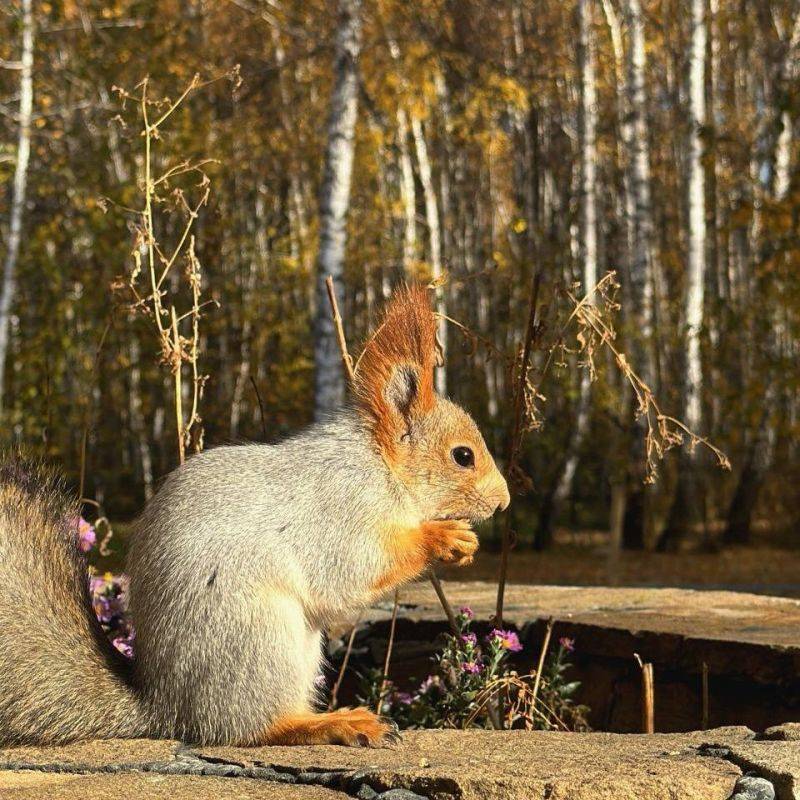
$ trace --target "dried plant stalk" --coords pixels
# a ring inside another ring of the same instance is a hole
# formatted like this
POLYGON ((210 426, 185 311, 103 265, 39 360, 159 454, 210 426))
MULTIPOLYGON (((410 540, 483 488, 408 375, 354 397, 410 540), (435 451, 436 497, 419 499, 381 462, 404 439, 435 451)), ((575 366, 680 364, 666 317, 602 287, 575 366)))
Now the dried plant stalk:
POLYGON ((375 713, 380 714, 382 704, 388 685, 388 678, 395 633, 397 616, 399 605, 399 589, 395 589, 389 636, 382 674, 382 678, 377 700, 376 705, 375 713))
MULTIPOLYGON (((530 295, 528 319, 515 390, 512 428, 509 439, 506 475, 511 489, 518 483, 518 466, 517 462, 522 438, 526 391, 531 353, 534 346, 534 339, 539 329, 536 319, 541 281, 541 271, 537 270, 534 277, 530 295)), ((504 523, 500 566, 499 570, 495 617, 495 624, 500 628, 503 624, 504 596, 507 577, 509 554, 512 546, 511 517, 507 512, 504 523)))
POLYGON ((203 446, 203 430, 199 407, 207 375, 200 374, 199 365, 200 323, 203 308, 217 301, 202 301, 201 266, 196 254, 195 239, 192 230, 200 211, 207 203, 210 196, 210 180, 203 169, 212 159, 197 161, 184 160, 166 169, 159 175, 154 175, 154 146, 161 138, 161 128, 192 92, 201 86, 200 77, 196 75, 176 101, 153 100, 149 95, 147 77, 140 83, 136 96, 115 86, 117 93, 124 102, 130 100, 138 105, 143 125, 144 205, 137 213, 135 246, 132 253, 133 269, 129 275, 114 282, 113 289, 126 289, 133 299, 132 310, 145 316, 153 322, 160 352, 160 363, 168 368, 173 377, 174 401, 179 462, 183 464, 188 448, 198 452, 203 446), (155 208, 166 203, 167 197, 184 219, 177 242, 168 252, 163 249, 155 234, 155 208), (179 314, 175 299, 168 303, 164 282, 180 261, 185 262, 185 278, 191 294, 191 305, 188 311, 179 314), (198 177, 199 198, 191 202, 174 180, 183 176, 198 177), (183 368, 189 364, 192 391, 189 415, 186 419, 183 398, 183 368), (188 319, 191 333, 185 337, 181 332, 182 323, 188 319), (140 290, 139 279, 144 274, 148 287, 146 294, 140 290), (164 108, 161 114, 151 122, 151 110, 164 108))
POLYGON ((536 676, 532 692, 532 702, 535 704, 538 694, 545 660, 553 630, 554 624, 554 620, 551 616, 547 621, 545 633, 536 670, 536 676))
POLYGON ((335 682, 332 688, 328 706, 328 710, 333 710, 337 707, 338 701, 338 695, 351 655, 355 637, 361 620, 361 615, 359 615, 354 624, 349 635, 345 653, 335 682))
POLYGON ((338 344, 343 364, 349 381, 351 386, 355 379, 353 361, 348 351, 344 332, 342 319, 339 310, 332 276, 327 276, 325 283, 331 309, 332 318, 336 332, 338 344))

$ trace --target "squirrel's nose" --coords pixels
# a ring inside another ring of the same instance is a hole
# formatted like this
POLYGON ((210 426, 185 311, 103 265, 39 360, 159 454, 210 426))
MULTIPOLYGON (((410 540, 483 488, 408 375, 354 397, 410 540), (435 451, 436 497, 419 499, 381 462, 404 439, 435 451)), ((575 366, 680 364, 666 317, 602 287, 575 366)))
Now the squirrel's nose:
POLYGON ((495 467, 490 479, 489 490, 486 494, 496 502, 495 510, 503 511, 508 508, 510 501, 510 495, 507 483, 499 470, 495 467))
POLYGON ((502 479, 502 494, 499 501, 498 505, 498 509, 502 511, 506 510, 510 504, 510 499, 511 501, 509 490, 505 479, 502 479))

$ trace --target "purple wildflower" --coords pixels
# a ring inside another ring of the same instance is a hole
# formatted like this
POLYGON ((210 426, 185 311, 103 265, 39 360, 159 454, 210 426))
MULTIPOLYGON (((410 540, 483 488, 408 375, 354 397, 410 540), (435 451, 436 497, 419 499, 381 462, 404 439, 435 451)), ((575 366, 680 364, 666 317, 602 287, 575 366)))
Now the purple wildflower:
POLYGON ((460 638, 463 644, 473 646, 477 645, 477 636, 473 633, 469 633, 465 634, 462 634, 460 638))
POLYGON ((132 643, 133 643, 133 634, 131 633, 127 636, 119 636, 113 639, 112 643, 117 650, 128 658, 133 658, 134 654, 132 643))
POLYGON ((461 667, 463 671, 472 674, 476 674, 480 673, 482 668, 481 665, 473 661, 468 662, 462 662, 461 667))
POLYGON ((440 683, 438 677, 430 675, 422 681, 417 692, 419 695, 423 695, 433 689, 440 690, 440 683))
POLYGON ((489 635, 488 640, 494 643, 502 649, 508 650, 511 652, 518 652, 523 649, 516 632, 498 629, 493 629, 489 635))
POLYGON ((558 640, 560 645, 566 652, 573 652, 575 648, 575 643, 574 639, 566 637, 562 637, 558 640))
POLYGON ((398 703, 402 705, 411 705, 414 699, 410 693, 406 692, 396 692, 394 695, 394 700, 398 703))
POLYGON ((79 549, 85 553, 90 551, 94 546, 96 542, 96 532, 93 526, 87 521, 80 516, 76 522, 79 549))
POLYGON ((469 606, 462 606, 459 610, 459 614, 465 618, 465 619, 470 620, 474 619, 474 613, 469 606))

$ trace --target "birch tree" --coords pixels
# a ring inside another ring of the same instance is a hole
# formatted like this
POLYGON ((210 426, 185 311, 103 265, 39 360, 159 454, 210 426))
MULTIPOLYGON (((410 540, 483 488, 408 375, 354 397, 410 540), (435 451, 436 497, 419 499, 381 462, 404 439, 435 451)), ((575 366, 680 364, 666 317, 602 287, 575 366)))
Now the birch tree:
MULTIPOLYGON (((596 131, 597 125, 596 50, 593 30, 594 0, 578 0, 580 84, 581 89, 579 122, 581 206, 579 257, 582 263, 582 283, 585 294, 592 292, 597 282, 597 165, 596 131)), ((540 539, 550 540, 550 529, 556 520, 559 508, 570 493, 578 463, 580 449, 589 427, 591 400, 591 378, 589 370, 584 368, 580 375, 580 385, 574 426, 568 441, 566 460, 555 490, 551 506, 541 521, 540 539)))
POLYGON ((319 247, 317 263, 317 280, 314 349, 315 373, 315 416, 320 419, 345 401, 345 377, 342 370, 334 326, 331 318, 325 283, 328 276, 332 277, 339 304, 343 305, 343 279, 346 242, 346 227, 354 153, 358 95, 358 61, 361 43, 361 0, 340 0, 338 22, 335 39, 334 77, 327 131, 327 144, 324 157, 323 176, 319 199, 319 247))
MULTIPOLYGON (((611 0, 603 0, 603 7, 610 31, 618 89, 618 119, 623 177, 624 209, 627 252, 624 296, 626 317, 630 318, 631 352, 635 369, 649 387, 658 390, 657 363, 656 302, 657 289, 654 236, 647 112, 645 29, 640 0, 623 0, 622 7, 627 34, 627 49, 623 44, 622 27, 611 0)), ((617 525, 624 524, 626 535, 614 527, 614 542, 640 548, 649 537, 652 521, 644 484, 646 421, 640 416, 634 423, 628 439, 630 454, 625 476, 612 487, 613 500, 611 514, 617 525)), ((625 407, 629 418, 635 415, 635 409, 629 407, 635 398, 625 385, 625 407)))
MULTIPOLYGON (((689 101, 688 106, 689 129, 687 162, 688 170, 688 218, 687 285, 684 310, 685 318, 686 372, 683 396, 683 417, 689 429, 697 431, 702 429, 702 401, 703 375, 701 355, 701 332, 703 324, 706 253, 705 186, 703 162, 703 130, 705 123, 705 77, 706 39, 705 0, 691 0, 691 39, 688 66, 689 101)), ((657 545, 660 550, 673 549, 697 517, 699 469, 697 452, 684 454, 670 517, 657 545)))
MULTIPOLYGON (((411 120, 412 135, 414 140, 420 179, 423 191, 429 237, 429 248, 432 281, 438 284, 443 275, 441 248, 441 229, 439 217, 439 209, 425 135, 421 120, 412 113, 411 120)), ((436 368, 435 381, 437 392, 442 395, 446 394, 447 388, 446 367, 442 364, 436 368)), ((446 364, 447 344, 447 331, 445 321, 440 317, 437 329, 437 338, 440 344, 443 358, 446 364)), ((446 305, 441 287, 437 285, 436 292, 436 311, 441 315, 447 314, 446 305)))
MULTIPOLYGON (((750 540, 752 519, 767 473, 773 462, 777 439, 773 417, 778 396, 775 370, 780 358, 778 338, 784 327, 779 308, 770 306, 766 312, 769 323, 758 327, 755 345, 756 354, 761 354, 763 362, 759 369, 767 389, 759 400, 758 426, 750 435, 738 481, 729 506, 723 540, 727 544, 747 544, 750 540)), ((772 114, 773 142, 765 135, 768 149, 762 157, 764 163, 759 171, 765 191, 776 205, 785 201, 790 186, 792 119, 788 111, 787 89, 795 83, 800 71, 800 11, 798 11, 783 47, 783 53, 775 68, 775 85, 772 90, 774 108, 772 114)), ((772 243, 767 239, 758 248, 762 262, 768 259, 772 243)), ((761 278, 762 283, 769 282, 770 278, 761 278)))
POLYGON ((647 126, 647 100, 645 79, 646 55, 643 17, 639 0, 625 0, 624 9, 629 38, 625 89, 630 122, 629 141, 629 183, 632 196, 632 256, 631 269, 632 301, 640 340, 637 366, 642 377, 652 388, 656 388, 654 307, 655 281, 653 258, 653 222, 650 185, 650 157, 647 126))
POLYGON ((19 126, 15 168, 12 186, 10 218, 2 284, 0 291, 0 412, 3 406, 5 382, 4 378, 10 335, 10 315, 16 292, 17 280, 17 266, 20 249, 30 153, 33 93, 34 21, 31 0, 22 0, 22 50, 20 64, 20 94, 18 122, 19 126))
POLYGON ((706 43, 705 0, 692 0, 692 28, 689 64, 689 123, 690 127, 688 155, 688 218, 689 228, 687 262, 688 266, 688 281, 685 306, 687 353, 687 371, 684 414, 689 428, 700 431, 702 421, 701 395, 703 380, 700 346, 700 337, 703 321, 706 256, 705 184, 702 160, 703 152, 702 130, 705 124, 705 65, 706 43))
POLYGON ((408 118, 405 109, 401 104, 397 112, 397 132, 400 166, 400 194, 404 220, 403 235, 403 269, 407 279, 410 279, 414 263, 416 259, 416 203, 413 167, 408 146, 408 118))

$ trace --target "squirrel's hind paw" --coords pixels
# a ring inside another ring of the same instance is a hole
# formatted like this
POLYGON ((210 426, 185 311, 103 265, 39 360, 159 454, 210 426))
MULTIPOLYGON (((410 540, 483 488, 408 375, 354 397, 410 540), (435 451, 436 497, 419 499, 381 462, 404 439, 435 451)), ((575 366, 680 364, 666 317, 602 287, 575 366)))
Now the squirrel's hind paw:
POLYGON ((364 707, 340 709, 336 711, 316 714, 311 713, 291 715, 278 720, 267 730, 263 743, 270 745, 295 745, 334 744, 348 746, 377 747, 394 745, 401 739, 395 723, 378 716, 364 707))

